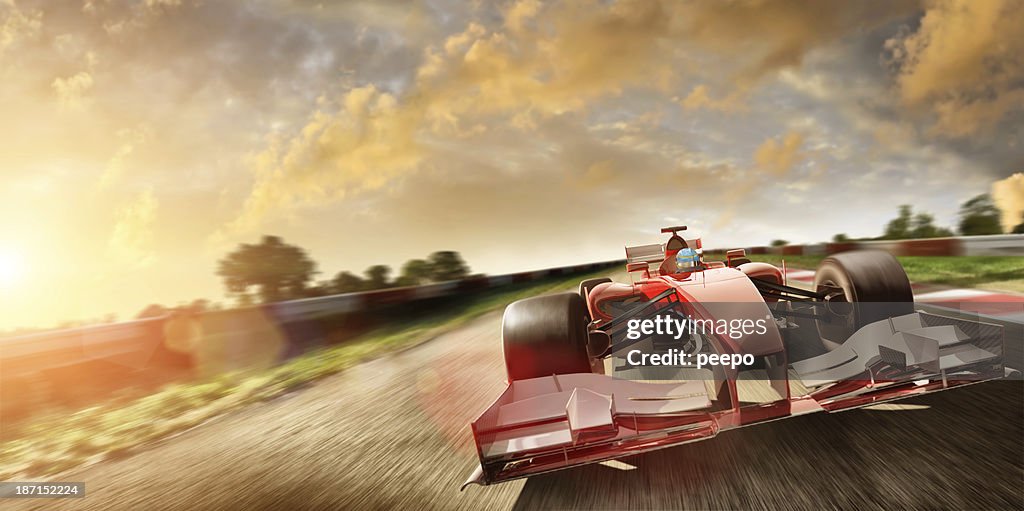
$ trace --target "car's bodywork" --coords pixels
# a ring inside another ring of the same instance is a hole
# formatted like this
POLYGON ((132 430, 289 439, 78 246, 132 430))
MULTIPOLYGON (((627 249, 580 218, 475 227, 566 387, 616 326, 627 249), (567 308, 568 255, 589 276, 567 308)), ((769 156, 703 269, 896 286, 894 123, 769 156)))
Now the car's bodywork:
POLYGON ((914 310, 910 304, 858 304, 879 309, 874 316, 883 318, 861 326, 840 342, 824 339, 829 321, 847 312, 825 283, 808 290, 787 286, 782 271, 772 265, 748 262, 741 251, 730 251, 725 262, 708 262, 692 272, 676 273, 672 265, 680 244, 700 250, 699 240, 684 240, 675 234, 669 244, 626 248, 631 283, 605 282, 583 291, 590 317, 589 333, 607 333, 611 340, 602 353, 592 353, 595 362, 591 373, 558 374, 510 381, 504 392, 471 424, 480 465, 466 484, 490 484, 714 437, 723 430, 819 411, 834 412, 1002 377, 1003 327, 975 320, 958 319, 914 310), (672 314, 693 318, 770 319, 769 328, 737 339, 714 333, 693 336, 685 348, 695 352, 751 355, 757 362, 749 367, 712 366, 699 369, 684 364, 667 367, 637 367, 622 358, 639 344, 656 353, 685 343, 653 335, 631 340, 625 335, 627 319, 672 314))

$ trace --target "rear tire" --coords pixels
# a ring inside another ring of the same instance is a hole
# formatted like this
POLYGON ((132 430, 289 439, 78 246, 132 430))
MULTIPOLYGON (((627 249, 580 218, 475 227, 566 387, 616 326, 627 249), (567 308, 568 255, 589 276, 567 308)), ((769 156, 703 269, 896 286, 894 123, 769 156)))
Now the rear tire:
POLYGON ((502 327, 502 337, 507 374, 510 381, 562 374, 587 373, 592 372, 587 347, 588 334, 587 327, 589 320, 585 303, 579 294, 570 292, 524 299, 510 304, 505 310, 502 327))
POLYGON ((824 259, 816 271, 814 285, 817 292, 842 291, 841 295, 836 295, 833 306, 827 307, 831 322, 818 321, 818 331, 826 348, 833 349, 846 340, 853 332, 866 325, 880 320, 913 312, 913 293, 906 272, 896 258, 887 252, 876 250, 864 250, 836 254, 824 259))

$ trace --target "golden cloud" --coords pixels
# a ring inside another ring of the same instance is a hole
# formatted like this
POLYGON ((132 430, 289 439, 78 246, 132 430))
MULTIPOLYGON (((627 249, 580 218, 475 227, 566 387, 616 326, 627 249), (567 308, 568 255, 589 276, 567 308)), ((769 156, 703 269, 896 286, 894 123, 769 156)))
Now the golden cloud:
POLYGON ((95 2, 91 0, 87 0, 81 10, 87 14, 106 18, 101 26, 107 35, 116 38, 125 36, 134 31, 141 31, 157 21, 165 13, 180 8, 182 4, 181 0, 146 0, 140 3, 130 3, 126 5, 116 5, 109 2, 95 2))
POLYGON ((71 110, 83 108, 87 103, 86 93, 93 87, 93 79, 91 74, 85 71, 82 71, 66 78, 57 78, 52 82, 52 86, 57 96, 61 108, 71 110))
POLYGON ((755 161, 759 167, 780 176, 786 174, 804 157, 800 150, 805 137, 799 132, 788 132, 780 141, 773 138, 766 139, 757 149, 754 156, 755 161))
POLYGON ((151 265, 155 260, 155 253, 153 247, 153 235, 152 230, 156 217, 158 202, 151 190, 147 189, 139 194, 134 200, 122 208, 117 214, 117 219, 108 244, 108 255, 120 264, 124 266, 137 268, 151 265))
POLYGON ((522 31, 526 23, 538 14, 542 6, 539 0, 521 0, 511 4, 507 10, 504 17, 505 24, 511 31, 516 32, 522 31))
MULTIPOLYGON (((915 12, 919 6, 918 0, 881 2, 810 2, 798 0, 733 0, 731 1, 678 3, 680 9, 676 14, 686 21, 687 38, 697 43, 699 47, 744 63, 737 73, 741 86, 745 86, 771 72, 786 68, 799 66, 808 52, 838 40, 848 34, 872 28, 915 12)), ((727 64, 716 62, 720 67, 727 64)))
POLYGON ((99 181, 99 190, 107 189, 118 182, 121 178, 125 171, 126 161, 133 153, 138 145, 145 143, 151 132, 145 128, 132 129, 120 130, 117 135, 121 142, 114 154, 110 159, 99 181))
POLYGON ((19 8, 13 0, 4 2, 0 2, 0 54, 17 44, 20 40, 34 37, 39 34, 42 23, 42 11, 25 11, 19 8))
POLYGON ((888 40, 886 45, 899 72, 897 82, 902 99, 907 106, 930 109, 936 116, 935 131, 953 137, 970 135, 989 129, 1011 112, 1020 111, 1024 105, 1024 38, 1019 35, 1024 22, 1024 3, 1014 0, 940 0, 931 3, 916 31, 888 40))
MULTIPOLYGON (((888 20, 898 9, 853 7, 804 9, 807 3, 776 0, 733 3, 727 8, 715 3, 690 3, 624 0, 609 3, 592 0, 572 0, 550 4, 522 0, 507 6, 503 24, 491 28, 475 21, 426 50, 411 88, 398 97, 370 86, 349 90, 336 110, 318 109, 292 138, 274 138, 254 160, 256 182, 239 217, 228 230, 250 230, 275 209, 286 212, 302 203, 317 204, 339 199, 356 190, 377 188, 424 162, 441 145, 487 133, 492 126, 510 126, 525 132, 536 128, 538 119, 586 111, 600 100, 621 95, 626 89, 670 93, 679 81, 694 69, 693 62, 683 49, 694 43, 737 58, 738 74, 750 78, 799 62, 803 53, 860 26, 888 20)), ((794 164, 802 137, 793 133, 775 147, 771 141, 759 151, 759 161, 780 174, 794 164)), ((706 86, 699 86, 680 102, 685 107, 730 111, 740 108, 738 92, 713 100, 706 86)), ((599 166, 564 170, 598 180, 610 180, 614 168, 599 166)))
POLYGON ((538 12, 530 2, 513 5, 510 12, 519 13, 507 21, 507 29, 491 30, 475 22, 426 51, 413 88, 402 100, 371 85, 350 90, 335 111, 317 110, 294 138, 273 140, 254 160, 256 182, 240 216, 228 230, 254 229, 263 217, 274 210, 288 210, 300 203, 315 204, 338 199, 355 190, 378 188, 405 171, 415 168, 427 153, 421 137, 463 138, 487 131, 488 116, 512 117, 507 121, 525 130, 534 125, 532 115, 549 116, 583 109, 594 99, 618 93, 627 85, 640 86, 649 84, 651 75, 672 73, 672 66, 662 57, 670 49, 665 40, 667 18, 658 3, 632 2, 605 7, 589 1, 560 4, 543 18, 554 27, 527 26, 524 22, 538 12))
POLYGON ((1024 173, 1016 173, 993 184, 991 193, 994 202, 1001 212, 1001 223, 1005 232, 1009 232, 1018 225, 1024 223, 1024 173))
POLYGON ((335 112, 315 111, 297 137, 287 140, 275 136, 266 148, 253 158, 257 182, 243 207, 242 215, 229 226, 229 231, 252 230, 269 211, 291 208, 300 203, 319 204, 341 198, 353 191, 378 188, 401 171, 413 167, 420 161, 422 152, 414 135, 422 115, 414 108, 400 109, 395 98, 371 85, 350 90, 341 100, 335 112))
POLYGON ((738 111, 745 108, 738 92, 734 92, 721 99, 714 99, 709 95, 707 86, 702 84, 696 87, 683 99, 677 99, 677 101, 684 109, 689 111, 703 109, 729 113, 738 111))

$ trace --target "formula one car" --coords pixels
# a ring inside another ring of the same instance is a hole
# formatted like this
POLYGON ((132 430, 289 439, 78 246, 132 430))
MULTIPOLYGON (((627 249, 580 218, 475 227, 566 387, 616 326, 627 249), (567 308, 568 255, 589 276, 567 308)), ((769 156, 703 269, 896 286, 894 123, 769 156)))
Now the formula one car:
POLYGON ((661 229, 671 235, 667 243, 626 248, 630 284, 601 279, 583 281, 577 292, 534 297, 511 303, 503 313, 502 338, 508 387, 471 425, 480 465, 465 484, 491 484, 715 437, 722 430, 819 411, 835 412, 1003 377, 1003 326, 968 317, 916 311, 909 280, 897 259, 883 251, 854 251, 828 256, 818 267, 811 290, 788 285, 784 272, 771 264, 749 261, 743 249, 727 251, 724 261, 705 261, 700 238, 684 239, 684 226, 661 229))

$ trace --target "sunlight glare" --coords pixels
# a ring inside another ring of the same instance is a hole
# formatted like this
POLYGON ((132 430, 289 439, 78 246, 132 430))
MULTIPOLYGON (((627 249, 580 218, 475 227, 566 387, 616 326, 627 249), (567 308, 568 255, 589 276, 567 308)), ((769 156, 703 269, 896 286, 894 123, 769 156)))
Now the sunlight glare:
POLYGON ((24 260, 19 254, 5 251, 0 251, 0 289, 5 288, 12 288, 23 279, 26 271, 24 260))

